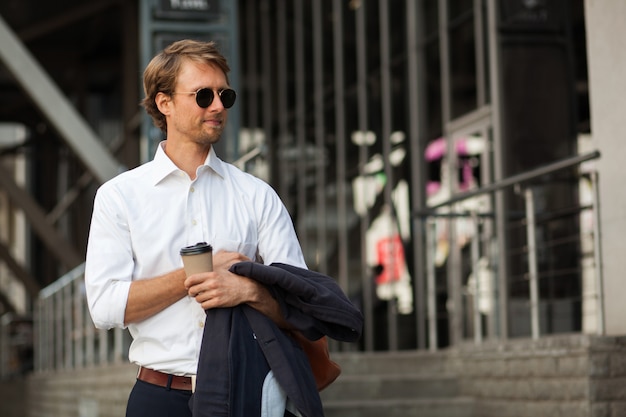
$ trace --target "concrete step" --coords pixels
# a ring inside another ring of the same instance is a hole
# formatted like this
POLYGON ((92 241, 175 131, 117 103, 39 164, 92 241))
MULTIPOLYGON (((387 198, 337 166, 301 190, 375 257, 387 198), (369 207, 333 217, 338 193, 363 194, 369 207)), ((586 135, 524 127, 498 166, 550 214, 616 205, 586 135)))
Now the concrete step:
POLYGON ((329 401, 324 403, 324 409, 325 417, 474 417, 473 403, 472 399, 456 397, 447 399, 407 399, 373 400, 365 398, 360 400, 342 401, 329 401))
POLYGON ((371 399, 433 398, 449 398, 457 396, 459 393, 457 380, 454 376, 413 374, 383 374, 379 375, 342 375, 329 387, 320 393, 323 401, 371 399))
POLYGON ((377 352, 367 353, 359 352, 331 353, 331 358, 342 366, 342 373, 336 381, 321 393, 326 417, 474 417, 474 403, 472 399, 460 396, 458 378, 449 368, 447 354, 440 352, 406 351, 408 352, 377 352))
POLYGON ((421 374, 430 375, 434 374, 447 373, 448 369, 448 365, 447 354, 440 352, 410 351, 402 351, 398 352, 331 352, 331 358, 342 366, 342 375, 362 375, 385 374, 421 374))

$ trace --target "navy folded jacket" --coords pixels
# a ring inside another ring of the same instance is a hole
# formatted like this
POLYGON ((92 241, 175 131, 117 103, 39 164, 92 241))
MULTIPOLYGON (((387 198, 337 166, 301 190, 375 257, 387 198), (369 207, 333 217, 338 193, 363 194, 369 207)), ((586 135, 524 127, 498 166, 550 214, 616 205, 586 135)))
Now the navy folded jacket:
MULTIPOLYGON (((194 417, 252 417, 260 415, 263 383, 267 374, 271 370, 287 396, 305 417, 323 417, 323 411, 321 401, 307 357, 297 343, 264 315, 246 305, 241 305, 233 308, 215 309, 208 310, 197 372, 196 389, 190 404, 194 417)), ((278 301, 286 321, 312 341, 325 335, 340 341, 353 342, 359 340, 363 324, 363 315, 345 295, 334 279, 314 271, 279 263, 268 265, 251 262, 240 262, 230 268, 233 273, 249 277, 266 285, 278 301)))

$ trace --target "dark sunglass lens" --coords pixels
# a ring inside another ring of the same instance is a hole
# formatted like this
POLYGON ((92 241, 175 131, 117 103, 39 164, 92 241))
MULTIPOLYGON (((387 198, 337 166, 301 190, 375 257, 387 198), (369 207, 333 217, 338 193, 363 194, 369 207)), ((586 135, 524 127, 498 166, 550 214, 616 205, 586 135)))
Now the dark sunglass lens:
POLYGON ((213 100, 214 96, 214 94, 212 90, 207 88, 203 88, 203 89, 198 90, 196 94, 196 101, 199 107, 204 108, 208 108, 211 104, 213 100))
POLYGON ((230 89, 226 89, 220 92, 220 100, 221 100, 224 107, 225 108, 229 108, 233 106, 235 102, 236 98, 236 94, 234 90, 230 89))

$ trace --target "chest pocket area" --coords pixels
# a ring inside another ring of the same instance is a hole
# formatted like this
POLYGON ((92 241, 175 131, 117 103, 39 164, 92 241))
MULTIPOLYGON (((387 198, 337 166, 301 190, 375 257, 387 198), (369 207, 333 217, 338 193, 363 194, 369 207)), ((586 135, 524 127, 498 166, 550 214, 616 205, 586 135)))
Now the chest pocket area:
POLYGON ((256 260, 257 248, 256 241, 252 242, 251 241, 245 242, 221 238, 219 236, 215 238, 215 243, 212 245, 215 252, 220 251, 238 252, 246 256, 252 260, 252 261, 256 260))

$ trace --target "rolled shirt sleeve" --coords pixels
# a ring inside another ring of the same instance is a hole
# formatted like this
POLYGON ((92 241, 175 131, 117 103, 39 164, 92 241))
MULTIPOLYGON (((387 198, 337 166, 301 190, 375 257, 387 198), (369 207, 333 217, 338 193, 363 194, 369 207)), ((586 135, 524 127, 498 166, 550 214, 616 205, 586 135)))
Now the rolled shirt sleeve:
POLYGON ((122 215, 119 197, 115 195, 113 188, 105 185, 98 190, 94 203, 87 253, 85 275, 86 292, 89 309, 95 326, 104 329, 109 329, 115 327, 124 327, 124 317, 133 271, 133 258, 130 246, 129 228, 122 215))

